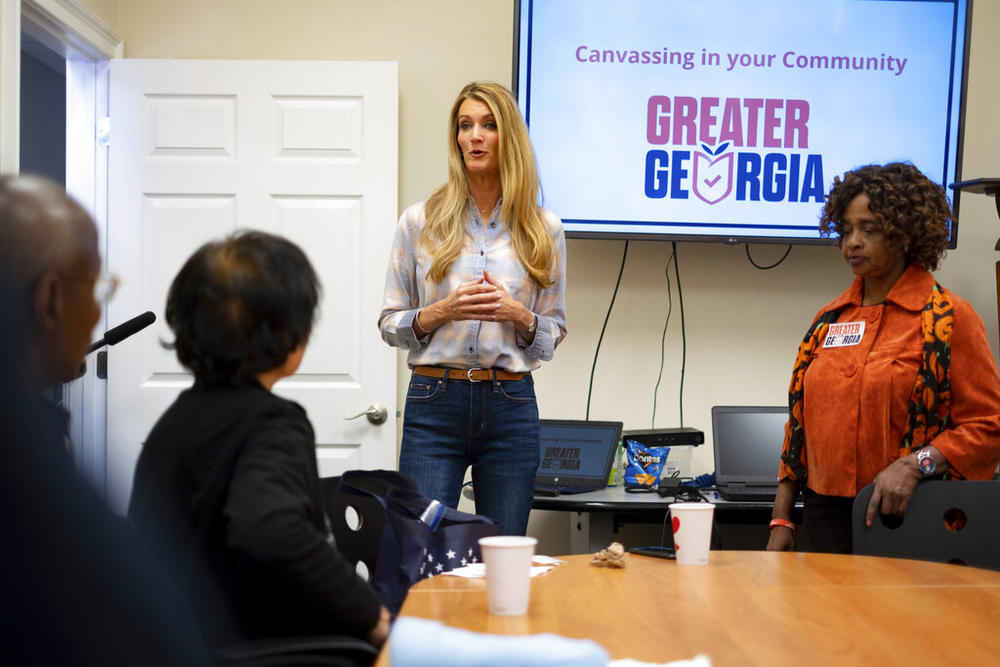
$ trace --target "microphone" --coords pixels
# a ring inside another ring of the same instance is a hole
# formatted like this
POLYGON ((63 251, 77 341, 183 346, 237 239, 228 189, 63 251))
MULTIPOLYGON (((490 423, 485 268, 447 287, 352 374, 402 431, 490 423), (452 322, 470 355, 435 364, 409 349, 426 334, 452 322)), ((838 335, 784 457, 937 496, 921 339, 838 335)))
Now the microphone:
POLYGON ((91 344, 86 353, 89 354, 106 345, 114 345, 129 337, 150 325, 156 320, 155 314, 151 311, 147 311, 119 325, 108 330, 105 334, 103 338, 91 344))

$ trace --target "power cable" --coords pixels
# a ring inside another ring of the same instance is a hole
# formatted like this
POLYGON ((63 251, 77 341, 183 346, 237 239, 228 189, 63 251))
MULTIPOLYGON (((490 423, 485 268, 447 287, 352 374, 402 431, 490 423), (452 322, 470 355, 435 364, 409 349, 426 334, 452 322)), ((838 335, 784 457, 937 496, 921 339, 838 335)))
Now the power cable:
POLYGON ((669 272, 671 263, 676 258, 673 252, 666 263, 665 274, 667 290, 667 313, 661 337, 660 358, 660 365, 656 384, 654 388, 653 399, 652 414, 650 428, 655 428, 655 419, 657 407, 657 403, 658 391, 662 378, 665 359, 665 338, 669 323, 672 310, 672 300, 670 274, 669 272))
POLYGON ((621 264, 614 290, 602 327, 597 345, 595 351, 590 377, 586 407, 585 418, 589 420, 589 415, 593 384, 597 360, 603 338, 615 301, 619 288, 623 272, 626 262, 629 243, 626 239, 624 246, 621 264))
POLYGON ((684 308, 681 282, 679 272, 679 259, 677 255, 677 251, 676 240, 672 244, 672 251, 678 295, 681 320, 682 348, 682 358, 680 378, 679 401, 679 417, 680 425, 682 428, 684 424, 683 411, 683 401, 684 379, 686 364, 686 332, 684 308))
POLYGON ((745 249, 747 258, 754 267, 761 270, 769 270, 774 268, 781 264, 787 257, 793 245, 789 244, 785 252, 779 260, 773 264, 766 266, 758 265, 751 256, 749 248, 750 244, 746 242, 745 249))

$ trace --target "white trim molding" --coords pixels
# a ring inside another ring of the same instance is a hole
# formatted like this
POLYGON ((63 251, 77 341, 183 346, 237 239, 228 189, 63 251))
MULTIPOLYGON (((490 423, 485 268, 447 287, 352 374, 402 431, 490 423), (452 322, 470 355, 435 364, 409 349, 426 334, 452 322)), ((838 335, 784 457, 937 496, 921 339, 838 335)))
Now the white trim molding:
POLYGON ((17 173, 19 169, 20 125, 19 111, 20 95, 21 0, 0 0, 0 173, 17 173))
MULTIPOLYGON (((20 145, 20 80, 22 35, 29 36, 66 59, 67 93, 66 188, 94 217, 106 256, 107 202, 107 149, 95 144, 95 122, 108 113, 108 60, 123 56, 123 42, 118 34, 76 0, 0 0, 0 173, 15 173, 19 171, 20 145)), ((83 378, 67 385, 67 404, 71 409, 72 419, 70 427, 75 445, 74 455, 79 468, 103 495, 106 475, 106 384, 89 373, 83 378)), ((106 328, 104 309, 99 330, 106 328)))
POLYGON ((111 27, 76 0, 21 0, 21 13, 26 31, 69 59, 81 59, 95 61, 123 56, 123 40, 111 27))
POLYGON ((76 0, 0 0, 0 173, 15 173, 19 172, 21 34, 23 30, 69 60, 98 62, 123 55, 123 40, 112 28, 76 0))

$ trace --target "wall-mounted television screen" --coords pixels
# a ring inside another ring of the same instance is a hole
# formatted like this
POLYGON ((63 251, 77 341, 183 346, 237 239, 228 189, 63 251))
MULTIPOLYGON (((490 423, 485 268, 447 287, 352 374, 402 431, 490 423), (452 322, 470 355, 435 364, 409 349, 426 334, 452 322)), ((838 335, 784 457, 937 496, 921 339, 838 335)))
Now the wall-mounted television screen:
POLYGON ((516 4, 515 87, 537 154, 545 205, 561 217, 570 237, 708 240, 731 242, 825 243, 817 228, 822 203, 836 175, 865 164, 907 161, 944 187, 959 179, 961 131, 970 15, 968 0, 521 0, 516 4))

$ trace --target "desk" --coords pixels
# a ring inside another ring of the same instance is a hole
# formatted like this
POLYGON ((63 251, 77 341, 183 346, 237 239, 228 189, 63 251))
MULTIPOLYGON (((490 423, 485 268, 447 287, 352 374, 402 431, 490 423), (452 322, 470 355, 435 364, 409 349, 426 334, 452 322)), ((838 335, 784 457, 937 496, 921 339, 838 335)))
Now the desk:
MULTIPOLYGON (((789 552, 712 551, 709 566, 679 566, 673 561, 628 554, 624 571, 589 566, 589 556, 567 556, 564 564, 532 580, 529 614, 519 617, 489 616, 486 610, 485 581, 443 576, 423 580, 411 589, 400 614, 436 620, 471 631, 513 635, 549 632, 572 638, 591 638, 606 648, 612 657, 662 663, 706 653, 717 667, 736 665, 927 665, 996 665, 1000 660, 1000 645, 995 628, 1000 614, 1000 572, 938 563, 876 557, 789 552)), ((375 664, 388 667, 387 650, 375 664)))
MULTIPOLYGON (((551 497, 535 496, 531 509, 564 511, 570 513, 570 552, 574 554, 593 553, 607 546, 613 540, 621 525, 636 523, 662 524, 669 505, 674 499, 661 497, 655 492, 628 493, 622 486, 605 488, 592 492, 551 497)), ((773 502, 731 502, 716 496, 713 491, 703 491, 703 497, 716 505, 715 520, 721 534, 721 548, 741 547, 758 550, 766 545, 768 524, 773 506, 773 502), (750 527, 743 531, 734 531, 733 526, 750 527)), ((797 503, 792 519, 801 524, 801 503, 797 503)), ((669 532, 667 542, 671 542, 669 532)))

